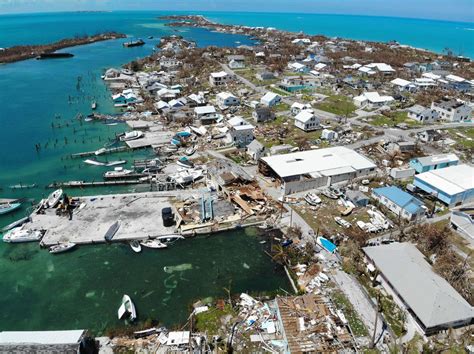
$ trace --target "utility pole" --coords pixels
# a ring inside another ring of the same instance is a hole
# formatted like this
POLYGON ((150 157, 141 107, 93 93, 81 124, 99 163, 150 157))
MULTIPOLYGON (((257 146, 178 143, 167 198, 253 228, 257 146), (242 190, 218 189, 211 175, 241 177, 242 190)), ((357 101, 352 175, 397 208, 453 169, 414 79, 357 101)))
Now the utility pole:
POLYGON ((375 340, 377 328, 379 315, 380 309, 380 295, 378 292, 377 297, 377 304, 375 316, 375 322, 373 334, 371 339, 370 348, 374 348, 375 346, 375 340))

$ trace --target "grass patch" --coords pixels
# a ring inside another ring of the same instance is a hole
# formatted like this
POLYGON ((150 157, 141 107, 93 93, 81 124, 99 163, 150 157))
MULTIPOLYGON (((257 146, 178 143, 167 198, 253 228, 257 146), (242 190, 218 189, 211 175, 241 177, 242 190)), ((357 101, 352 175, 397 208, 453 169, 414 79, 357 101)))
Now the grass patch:
POLYGON ((349 323, 349 325, 354 335, 358 337, 367 336, 368 332, 365 326, 361 320, 358 316, 352 305, 346 297, 341 291, 337 290, 332 293, 332 299, 338 308, 342 309, 349 323))
POLYGON ((278 112, 282 112, 290 110, 290 106, 288 104, 284 103, 280 103, 275 106, 272 107, 274 111, 278 112))
POLYGON ((404 123, 410 127, 416 127, 422 125, 414 120, 408 118, 407 113, 402 111, 398 112, 391 113, 391 116, 381 115, 377 115, 369 118, 370 124, 376 126, 395 126, 398 124, 404 123))
POLYGON ((355 111, 356 107, 348 97, 340 95, 331 95, 315 106, 316 108, 338 115, 349 115, 355 111))
POLYGON ((210 335, 218 334, 219 329, 222 325, 221 318, 227 315, 235 316, 236 314, 230 304, 226 304, 222 310, 214 307, 210 308, 208 311, 200 313, 195 316, 196 324, 196 328, 198 332, 206 332, 210 335))

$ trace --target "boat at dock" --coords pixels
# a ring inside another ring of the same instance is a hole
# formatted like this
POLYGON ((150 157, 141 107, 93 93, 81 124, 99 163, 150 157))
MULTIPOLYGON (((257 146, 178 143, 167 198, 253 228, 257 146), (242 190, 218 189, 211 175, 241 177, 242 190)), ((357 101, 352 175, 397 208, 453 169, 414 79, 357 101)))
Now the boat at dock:
POLYGON ((54 208, 59 202, 59 201, 63 194, 63 190, 61 189, 57 189, 49 195, 46 201, 46 205, 50 208, 54 208))
POLYGON ((36 230, 30 230, 25 228, 23 226, 17 227, 12 229, 6 233, 3 237, 3 241, 9 243, 20 243, 29 242, 40 241, 43 235, 43 232, 36 230))
POLYGON ((140 253, 142 249, 139 241, 137 240, 133 240, 132 242, 131 240, 129 244, 131 248, 135 253, 140 253))
POLYGON ((156 240, 157 240, 166 245, 172 244, 173 243, 179 240, 185 239, 185 237, 181 235, 164 235, 166 236, 162 236, 156 237, 155 241, 156 240))
POLYGON ((93 153, 97 156, 103 154, 108 151, 107 150, 106 148, 102 148, 97 150, 93 153))
POLYGON ((321 203, 321 200, 317 194, 313 193, 307 193, 304 199, 310 205, 315 206, 321 203))
POLYGON ((0 215, 6 214, 12 212, 17 209, 21 206, 21 203, 17 202, 11 202, 13 203, 7 202, 9 203, 4 203, 0 204, 0 215))
POLYGON ((118 231, 120 227, 120 220, 118 220, 110 226, 104 237, 106 241, 111 241, 112 239, 118 231))
POLYGON ((122 167, 115 167, 114 170, 105 172, 103 176, 103 177, 107 179, 110 178, 122 178, 126 177, 130 175, 135 171, 131 170, 125 169, 122 167))
POLYGON ((135 41, 131 41, 123 43, 123 46, 128 48, 129 47, 143 46, 146 43, 141 39, 135 41))
POLYGON ((25 216, 27 217, 22 218, 11 223, 5 226, 1 229, 1 232, 5 232, 10 230, 14 228, 22 225, 31 220, 29 216, 25 216))
POLYGON ((178 159, 177 164, 182 167, 187 168, 193 168, 194 166, 194 164, 186 157, 182 157, 178 159))
POLYGON ((119 140, 124 142, 127 141, 135 140, 140 138, 143 136, 143 132, 139 131, 130 131, 132 132, 127 132, 120 136, 119 139, 119 140))
POLYGON ((167 248, 167 245, 164 243, 156 239, 152 240, 148 240, 142 241, 139 243, 143 246, 148 248, 159 249, 167 248))
POLYGON ((73 57, 74 55, 70 53, 58 53, 54 52, 52 53, 43 53, 39 54, 36 58, 38 60, 48 59, 67 58, 73 57))
POLYGON ((76 247, 76 244, 72 242, 68 242, 64 243, 60 243, 49 248, 49 253, 53 254, 57 254, 66 252, 76 247))
POLYGON ((118 310, 118 319, 122 319, 126 317, 128 317, 129 320, 133 322, 137 317, 136 309, 134 304, 129 296, 125 294, 123 296, 121 304, 118 310))

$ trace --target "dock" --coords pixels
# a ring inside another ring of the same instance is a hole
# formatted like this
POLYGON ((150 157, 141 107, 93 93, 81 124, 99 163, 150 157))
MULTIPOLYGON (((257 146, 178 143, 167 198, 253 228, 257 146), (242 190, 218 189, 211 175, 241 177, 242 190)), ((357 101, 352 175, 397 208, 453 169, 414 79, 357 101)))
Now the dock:
MULTIPOLYGON (((102 155, 114 153, 119 152, 123 152, 128 150, 128 147, 124 146, 120 146, 122 147, 111 148, 105 149, 99 156, 102 155)), ((95 153, 97 150, 94 151, 84 152, 79 153, 71 154, 71 158, 81 158, 91 156, 97 156, 95 153)))
POLYGON ((174 135, 174 134, 168 131, 152 131, 148 132, 145 132, 144 137, 139 139, 134 140, 130 140, 125 142, 128 147, 132 149, 136 149, 148 147, 165 145, 169 144, 174 135))
POLYGON ((78 181, 58 182, 48 185, 48 188, 68 187, 71 188, 96 187, 106 186, 119 185, 128 185, 148 183, 138 180, 112 180, 110 181, 78 181))

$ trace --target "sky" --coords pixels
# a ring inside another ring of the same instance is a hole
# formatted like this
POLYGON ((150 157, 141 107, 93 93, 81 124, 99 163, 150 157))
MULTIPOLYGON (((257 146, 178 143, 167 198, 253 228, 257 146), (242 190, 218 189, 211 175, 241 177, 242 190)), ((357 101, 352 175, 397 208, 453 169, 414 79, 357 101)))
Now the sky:
POLYGON ((346 14, 436 19, 452 21, 474 22, 474 0, 172 0, 38 0, 0 0, 0 14, 31 12, 71 11, 94 10, 164 10, 187 11, 223 11, 276 12, 321 13, 332 14, 346 14))

